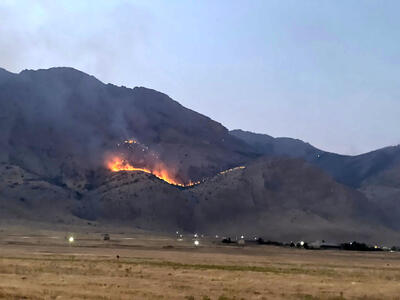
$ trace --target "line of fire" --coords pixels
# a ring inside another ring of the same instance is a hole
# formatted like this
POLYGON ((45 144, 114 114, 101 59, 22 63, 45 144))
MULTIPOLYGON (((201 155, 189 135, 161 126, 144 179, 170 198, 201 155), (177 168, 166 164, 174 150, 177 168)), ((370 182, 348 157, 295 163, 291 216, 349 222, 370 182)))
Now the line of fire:
MULTIPOLYGON (((135 139, 132 138, 124 141, 123 143, 117 144, 117 147, 125 146, 125 149, 129 149, 133 152, 141 154, 140 163, 139 165, 135 165, 132 161, 125 158, 123 153, 107 155, 106 166, 110 171, 115 172, 127 171, 132 172, 142 172, 154 175, 156 177, 172 185, 180 187, 189 187, 200 184, 206 180, 204 179, 197 181, 185 181, 176 178, 176 177, 166 165, 158 160, 159 156, 156 154, 150 151, 148 147, 140 143, 135 139), (152 156, 152 164, 143 163, 149 161, 149 158, 145 159, 145 157, 152 156)), ((239 166, 219 172, 220 175, 240 169, 244 169, 246 166, 239 166)))

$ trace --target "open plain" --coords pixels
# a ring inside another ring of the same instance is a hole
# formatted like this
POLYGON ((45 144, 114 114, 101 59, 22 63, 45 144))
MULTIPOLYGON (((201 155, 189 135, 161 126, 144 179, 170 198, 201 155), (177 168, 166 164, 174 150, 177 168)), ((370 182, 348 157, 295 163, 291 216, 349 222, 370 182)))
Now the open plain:
POLYGON ((183 241, 178 241, 173 232, 170 236, 149 234, 145 232, 114 231, 106 228, 74 228, 70 232, 61 227, 55 230, 39 229, 28 229, 18 226, 9 226, 0 230, 0 298, 9 299, 275 299, 400 299, 400 253, 392 252, 361 252, 293 249, 281 247, 252 245, 240 246, 224 245, 214 238, 200 238, 200 247, 194 247, 192 236, 184 236, 183 241), (110 235, 110 240, 104 240, 103 234, 106 230, 110 235), (70 235, 76 238, 72 244, 67 241, 70 235))

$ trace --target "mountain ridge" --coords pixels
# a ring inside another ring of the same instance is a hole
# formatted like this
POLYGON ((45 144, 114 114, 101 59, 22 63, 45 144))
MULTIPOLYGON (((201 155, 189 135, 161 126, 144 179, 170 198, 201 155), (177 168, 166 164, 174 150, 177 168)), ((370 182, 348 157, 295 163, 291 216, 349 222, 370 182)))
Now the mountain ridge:
POLYGON ((349 186, 356 188, 361 187, 364 181, 380 172, 384 171, 400 160, 400 146, 389 146, 362 154, 353 156, 338 154, 321 150, 309 144, 297 139, 285 138, 275 138, 255 133, 238 130, 230 131, 232 135, 240 138, 254 148, 253 150, 263 155, 282 156, 301 158, 318 167, 324 170, 338 181, 349 186))
POLYGON ((172 230, 177 227, 187 231, 200 230, 206 232, 222 231, 231 234, 240 230, 259 234, 268 231, 273 238, 293 238, 297 237, 320 238, 327 236, 333 239, 357 237, 370 240, 393 237, 400 211, 384 212, 395 204, 391 198, 375 196, 383 190, 382 180, 396 189, 396 166, 400 159, 400 147, 390 147, 360 156, 350 157, 322 151, 302 141, 289 138, 278 138, 241 131, 230 131, 220 123, 185 107, 165 94, 145 87, 126 88, 104 83, 92 76, 71 68, 62 67, 35 71, 27 70, 17 74, 0 72, 0 159, 3 177, 1 182, 0 199, 5 217, 42 219, 55 223, 64 214, 63 222, 84 222, 89 219, 118 225, 124 223, 154 230, 172 230), (119 161, 122 166, 133 166, 146 172, 109 169, 109 158, 119 161), (179 183, 201 182, 189 188, 183 189, 158 179, 168 177, 179 183), (55 210, 48 209, 49 204, 54 202, 55 210), (161 174, 156 177, 148 173, 161 174), (32 187, 32 180, 38 184, 32 187))

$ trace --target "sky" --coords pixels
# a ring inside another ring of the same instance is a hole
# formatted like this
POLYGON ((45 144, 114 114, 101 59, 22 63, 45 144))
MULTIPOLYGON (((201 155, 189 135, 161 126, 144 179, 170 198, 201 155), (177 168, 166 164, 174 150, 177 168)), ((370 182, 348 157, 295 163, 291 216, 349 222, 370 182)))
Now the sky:
POLYGON ((16 73, 26 69, 35 69, 63 66, 73 67, 95 76, 103 82, 130 87, 143 86, 163 92, 187 107, 210 117, 230 129, 241 129, 271 135, 275 137, 285 136, 301 139, 323 150, 353 155, 400 143, 400 17, 400 1, 304 0, 217 0, 134 0, 130 1, 114 0, 36 0, 0 0, 0 67, 16 73))

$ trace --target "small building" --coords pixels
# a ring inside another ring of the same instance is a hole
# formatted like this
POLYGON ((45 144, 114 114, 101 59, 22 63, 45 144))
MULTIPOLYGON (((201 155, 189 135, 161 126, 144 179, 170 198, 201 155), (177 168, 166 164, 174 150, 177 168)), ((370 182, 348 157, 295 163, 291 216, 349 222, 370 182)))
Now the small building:
POLYGON ((245 239, 244 238, 240 238, 237 243, 239 244, 237 245, 244 246, 245 244, 245 239))
POLYGON ((334 243, 329 243, 324 240, 320 241, 318 240, 316 241, 312 241, 314 242, 307 243, 308 249, 326 249, 324 250, 333 249, 340 249, 342 245, 334 243))

